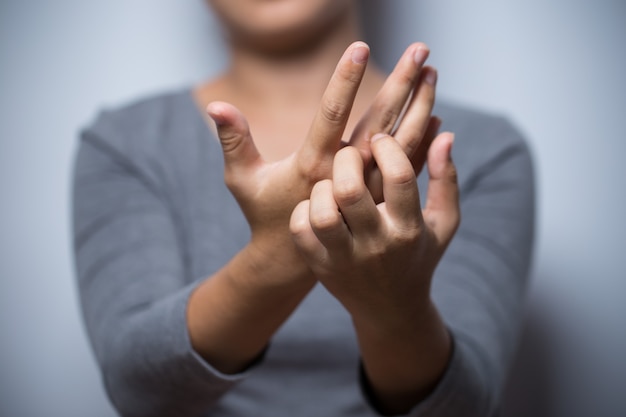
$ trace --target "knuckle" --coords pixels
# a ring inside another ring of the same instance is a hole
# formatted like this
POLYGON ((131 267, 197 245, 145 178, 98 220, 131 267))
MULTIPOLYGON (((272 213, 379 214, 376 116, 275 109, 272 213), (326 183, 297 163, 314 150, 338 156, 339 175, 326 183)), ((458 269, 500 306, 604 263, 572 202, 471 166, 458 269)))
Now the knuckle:
POLYGON ((323 118, 328 122, 334 125, 343 123, 346 119, 348 111, 347 110, 347 106, 343 103, 337 100, 330 99, 326 99, 321 107, 320 111, 323 118))
POLYGON ((458 173, 456 168, 454 164, 450 164, 446 174, 449 182, 450 182, 455 185, 458 185, 458 173))
POLYGON ((337 74, 340 79, 345 81, 351 84, 359 84, 362 78, 362 73, 357 69, 351 66, 350 67, 340 66, 337 70, 337 74))
POLYGON ((340 205, 352 205, 361 200, 364 193, 364 187, 361 182, 353 178, 346 178, 336 181, 335 180, 333 193, 336 200, 340 205))
POLYGON ((322 179, 328 178, 332 169, 331 166, 333 160, 329 161, 327 158, 317 155, 306 155, 308 156, 303 156, 298 159, 297 169, 299 177, 304 180, 305 183, 311 186, 322 179))
POLYGON ((297 238, 306 235, 309 229, 309 222, 307 214, 308 208, 308 204, 304 201, 297 205, 293 212, 289 222, 289 230, 292 235, 297 238))
POLYGON ((308 226, 303 218, 298 218, 296 219, 292 219, 292 220, 289 224, 289 228, 290 232, 293 236, 297 238, 302 236, 305 235, 308 229, 308 226))
POLYGON ((337 210, 327 209, 329 210, 321 210, 316 213, 312 214, 310 220, 312 228, 317 231, 324 232, 331 231, 340 226, 343 221, 340 214, 337 210))
POLYGON ((411 224, 409 225, 404 225, 400 227, 396 227, 393 234, 394 240, 401 245, 409 245, 413 244, 419 240, 422 232, 422 228, 416 224, 411 224))
POLYGON ((224 153, 230 153, 235 152, 240 145, 241 145, 242 141, 239 135, 233 132, 226 131, 228 132, 220 132, 220 140, 222 148, 224 153))
POLYGON ((398 185, 410 185, 415 183, 416 179, 414 170, 409 166, 398 166, 396 165, 391 167, 383 174, 386 179, 391 182, 398 185))
POLYGON ((376 263, 385 264, 389 262, 390 256, 394 256, 393 254, 398 252, 398 250, 404 245, 400 242, 398 242, 393 234, 388 234, 383 237, 371 237, 365 241, 363 246, 367 252, 367 257, 371 260, 375 260, 376 263))
POLYGON ((406 70, 401 70, 394 73, 394 78, 397 83, 409 88, 415 84, 416 80, 417 73, 409 71, 405 69, 406 70))
POLYGON ((222 127, 218 127, 218 136, 224 153, 229 153, 237 150, 245 141, 246 132, 236 128, 232 126, 226 126, 222 127))

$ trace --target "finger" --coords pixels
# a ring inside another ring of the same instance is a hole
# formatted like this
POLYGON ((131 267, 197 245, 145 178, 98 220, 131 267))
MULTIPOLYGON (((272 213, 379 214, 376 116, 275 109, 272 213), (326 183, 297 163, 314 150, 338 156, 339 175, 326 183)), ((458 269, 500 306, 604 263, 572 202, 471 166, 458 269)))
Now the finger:
POLYGON ((435 89, 437 78, 437 73, 435 69, 431 67, 424 67, 420 75, 416 89, 402 120, 393 135, 404 150, 407 155, 412 155, 419 146, 421 140, 426 132, 435 100, 435 89))
POLYGON ((426 161, 428 151, 435 137, 437 136, 442 123, 441 119, 436 116, 431 116, 428 126, 417 148, 410 157, 411 163, 414 169, 416 177, 419 175, 426 161))
MULTIPOLYGON (((437 135, 441 124, 441 119, 435 116, 432 116, 427 129, 416 151, 409 157, 416 177, 418 176, 423 168, 428 150, 432 142, 437 135)), ((376 203, 383 202, 382 179, 379 169, 375 168, 370 171, 366 178, 366 184, 376 203)))
POLYGON ((261 161, 260 155, 252 139, 247 121, 240 111, 230 104, 223 102, 213 102, 208 105, 206 110, 208 115, 212 118, 216 125, 218 136, 223 150, 225 165, 225 169, 227 173, 235 170, 240 171, 251 167, 261 161))
POLYGON ((408 47, 385 82, 369 109, 359 123, 351 139, 350 144, 358 147, 367 146, 370 137, 379 132, 391 133, 396 123, 400 117, 409 97, 414 89, 418 79, 421 69, 429 54, 429 48, 424 43, 415 43, 408 47))
POLYGON ((341 143, 341 139, 359 86, 365 71, 367 61, 369 57, 369 48, 364 42, 354 42, 346 51, 340 60, 322 98, 320 106, 315 116, 307 138, 299 154, 303 167, 317 164, 320 159, 331 159, 339 148, 341 143))
POLYGON ((352 245, 352 236, 335 200, 333 193, 333 184, 331 180, 324 180, 315 184, 311 193, 309 212, 310 223, 313 231, 319 240, 326 248, 331 256, 344 256, 351 251, 352 245))
POLYGON ((296 246, 307 260, 311 261, 322 260, 326 255, 326 250, 316 236, 311 227, 309 216, 310 208, 310 200, 305 200, 296 205, 291 216, 289 226, 292 238, 296 246))
POLYGON ((338 151, 335 157, 333 167, 333 194, 345 221, 355 239, 367 238, 379 235, 381 224, 380 214, 372 197, 364 182, 363 162, 359 152, 355 147, 348 146, 338 151))
POLYGON ((447 245, 456 230, 460 221, 459 194, 456 169, 451 158, 451 150, 454 139, 453 133, 441 133, 433 142, 428 153, 427 165, 430 177, 428 187, 427 199, 424 211, 424 218, 428 226, 432 228, 439 241, 442 245, 447 245))
POLYGON ((417 229, 422 224, 421 209, 414 169, 409 159, 397 141, 389 135, 380 134, 373 137, 371 143, 372 153, 382 176, 385 210, 396 227, 417 229))

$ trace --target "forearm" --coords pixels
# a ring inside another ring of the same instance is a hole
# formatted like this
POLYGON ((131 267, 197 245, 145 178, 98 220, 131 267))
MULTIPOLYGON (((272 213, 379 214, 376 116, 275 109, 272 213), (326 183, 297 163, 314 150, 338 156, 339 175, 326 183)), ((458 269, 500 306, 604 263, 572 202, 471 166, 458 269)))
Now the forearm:
POLYGON ((445 371, 451 356, 451 338, 436 308, 430 301, 424 306, 397 318, 380 311, 378 315, 380 319, 352 316, 359 343, 366 383, 376 407, 385 414, 405 413, 422 400, 431 392, 445 371))
POLYGON ((310 273, 297 258, 297 254, 292 251, 276 251, 276 256, 269 256, 249 244, 240 252, 223 268, 200 284, 190 297, 187 313, 187 320, 192 346, 205 360, 221 372, 228 373, 236 373, 245 369, 265 348, 273 334, 289 316, 314 285, 315 281, 310 273))

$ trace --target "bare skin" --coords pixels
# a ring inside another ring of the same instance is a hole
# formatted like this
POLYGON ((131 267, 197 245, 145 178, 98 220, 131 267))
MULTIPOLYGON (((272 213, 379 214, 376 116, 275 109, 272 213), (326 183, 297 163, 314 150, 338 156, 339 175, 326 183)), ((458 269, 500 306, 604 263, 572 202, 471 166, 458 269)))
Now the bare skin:
POLYGON ((353 318, 366 374, 381 411, 395 413, 407 411, 427 395, 439 379, 448 362, 451 348, 449 336, 429 296, 430 280, 435 267, 459 223, 458 202, 454 168, 449 156, 452 138, 448 133, 435 137, 440 122, 430 116, 435 96, 436 71, 423 66, 429 52, 423 44, 410 45, 386 80, 376 68, 367 65, 369 50, 363 42, 350 43, 359 37, 353 10, 335 32, 320 37, 319 44, 301 53, 279 57, 233 43, 231 65, 223 77, 195 89, 195 98, 214 122, 224 153, 226 182, 245 215, 251 229, 251 241, 226 266, 200 284, 190 298, 187 317, 192 345, 206 360, 222 372, 234 373, 244 369, 261 353, 273 335, 318 280, 343 304, 353 318), (422 214, 414 178, 426 159, 432 177, 426 207, 422 214), (387 135, 373 142, 369 141, 377 133, 390 134, 396 124, 393 140, 387 135), (400 122, 401 112, 411 94, 410 104, 400 122))

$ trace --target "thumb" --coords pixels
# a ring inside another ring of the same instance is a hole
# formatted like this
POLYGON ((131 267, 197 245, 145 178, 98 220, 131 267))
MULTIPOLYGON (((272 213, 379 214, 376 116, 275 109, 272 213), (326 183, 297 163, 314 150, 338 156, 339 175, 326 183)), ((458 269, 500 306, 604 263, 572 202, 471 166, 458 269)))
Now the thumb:
POLYGON ((431 226, 439 242, 445 246, 452 238, 460 222, 459 194, 456 169, 450 155, 454 137, 452 133, 441 133, 433 142, 428 152, 427 162, 430 180, 429 178, 427 199, 423 214, 426 224, 431 226))
POLYGON ((226 174, 233 169, 238 171, 247 169, 260 162, 261 158, 251 136, 248 123, 243 115, 237 108, 230 104, 223 102, 211 102, 207 107, 206 111, 215 123, 219 139, 223 150, 226 174))

